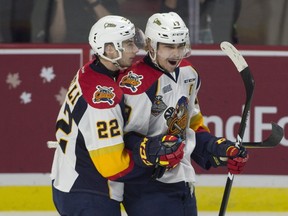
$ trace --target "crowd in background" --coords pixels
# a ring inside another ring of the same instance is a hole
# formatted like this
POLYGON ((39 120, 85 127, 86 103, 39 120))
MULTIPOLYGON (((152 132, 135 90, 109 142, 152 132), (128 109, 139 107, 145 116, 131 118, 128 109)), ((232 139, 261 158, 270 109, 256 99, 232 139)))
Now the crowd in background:
POLYGON ((197 30, 198 37, 192 43, 197 44, 201 43, 204 44, 219 43, 225 40, 237 44, 276 45, 288 45, 288 0, 189 0, 0 0, 0 43, 86 43, 90 27, 101 17, 110 14, 115 14, 124 16, 132 20, 140 29, 145 29, 145 23, 148 17, 157 12, 163 12, 174 11, 180 14, 192 32, 197 30), (194 8, 195 4, 199 6, 194 8))

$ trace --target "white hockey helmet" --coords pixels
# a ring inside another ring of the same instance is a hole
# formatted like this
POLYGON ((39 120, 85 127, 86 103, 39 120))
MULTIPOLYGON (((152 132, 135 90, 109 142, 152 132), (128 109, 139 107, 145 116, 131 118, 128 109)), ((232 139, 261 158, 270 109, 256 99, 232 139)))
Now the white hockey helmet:
POLYGON ((95 54, 96 54, 110 61, 115 62, 122 58, 122 53, 123 49, 122 44, 123 41, 131 39, 135 36, 135 27, 133 23, 128 19, 121 16, 111 15, 103 17, 96 22, 92 27, 89 34, 89 43, 95 54), (106 43, 113 43, 119 55, 117 58, 113 59, 108 58, 104 56, 105 48, 106 43))
POLYGON ((181 17, 176 13, 174 12, 171 12, 167 13, 157 13, 152 15, 148 20, 145 31, 145 36, 150 39, 152 48, 156 51, 157 49, 157 43, 176 44, 185 43, 188 50, 186 50, 187 53, 190 52, 190 46, 189 31, 181 17))

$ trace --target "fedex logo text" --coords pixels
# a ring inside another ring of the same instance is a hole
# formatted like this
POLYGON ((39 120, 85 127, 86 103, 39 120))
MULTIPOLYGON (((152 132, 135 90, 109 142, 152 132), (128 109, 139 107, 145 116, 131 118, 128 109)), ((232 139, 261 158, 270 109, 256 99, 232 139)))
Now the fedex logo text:
MULTIPOLYGON (((243 141, 247 142, 252 141, 257 142, 267 138, 263 136, 263 132, 271 130, 271 121, 265 121, 265 117, 268 117, 273 114, 277 114, 277 106, 255 106, 254 109, 252 107, 250 111, 254 113, 253 117, 249 116, 246 123, 247 125, 245 132, 243 141), (254 140, 251 139, 253 133, 254 140)), ((236 135, 234 131, 237 130, 239 125, 241 121, 241 116, 230 116, 226 122, 219 116, 212 115, 210 116, 204 116, 205 124, 209 127, 214 126, 214 135, 219 137, 223 136, 230 140, 236 140, 236 135)), ((284 146, 288 147, 288 137, 285 136, 286 135, 285 130, 285 126, 288 127, 288 116, 283 116, 279 119, 275 118, 272 120, 284 129, 284 136, 280 144, 284 146)))

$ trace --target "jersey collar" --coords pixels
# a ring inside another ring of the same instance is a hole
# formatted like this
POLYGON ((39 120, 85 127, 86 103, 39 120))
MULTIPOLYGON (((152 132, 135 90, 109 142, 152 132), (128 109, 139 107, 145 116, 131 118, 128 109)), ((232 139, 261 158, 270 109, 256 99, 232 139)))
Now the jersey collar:
POLYGON ((112 71, 108 69, 99 61, 98 57, 96 57, 96 59, 90 64, 90 68, 92 68, 94 72, 100 73, 106 75, 114 80, 114 81, 118 79, 117 78, 119 74, 119 70, 115 71, 112 71))

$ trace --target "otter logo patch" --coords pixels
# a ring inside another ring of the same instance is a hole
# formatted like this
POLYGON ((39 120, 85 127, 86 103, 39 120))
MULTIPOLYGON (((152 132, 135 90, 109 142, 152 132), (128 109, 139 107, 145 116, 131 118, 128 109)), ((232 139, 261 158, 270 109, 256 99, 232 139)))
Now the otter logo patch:
POLYGON ((92 103, 109 103, 111 106, 114 102, 114 100, 113 100, 115 96, 114 89, 113 87, 109 87, 97 85, 96 88, 97 90, 94 92, 92 101, 94 102, 92 103))
POLYGON ((138 75, 134 73, 131 70, 129 73, 122 78, 119 85, 122 87, 124 87, 130 89, 133 93, 137 91, 139 86, 143 83, 140 81, 144 78, 143 77, 142 75, 138 75))

